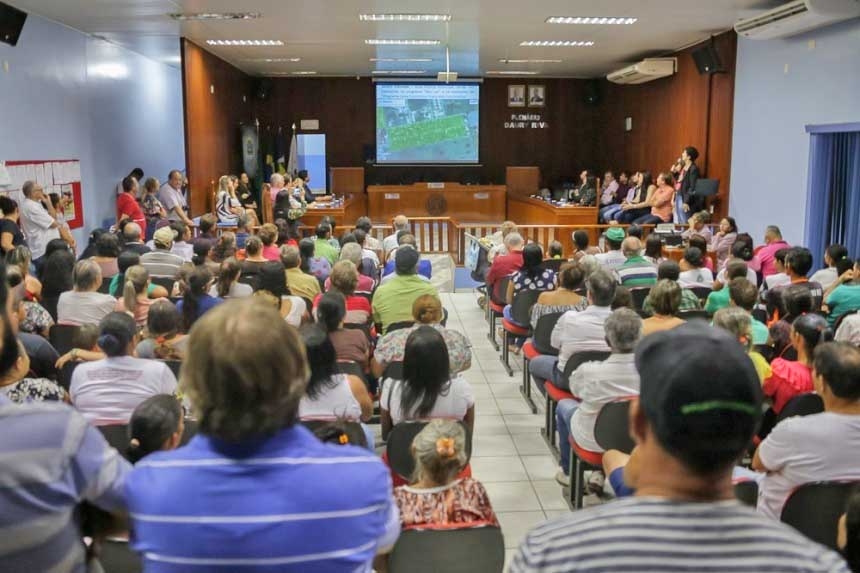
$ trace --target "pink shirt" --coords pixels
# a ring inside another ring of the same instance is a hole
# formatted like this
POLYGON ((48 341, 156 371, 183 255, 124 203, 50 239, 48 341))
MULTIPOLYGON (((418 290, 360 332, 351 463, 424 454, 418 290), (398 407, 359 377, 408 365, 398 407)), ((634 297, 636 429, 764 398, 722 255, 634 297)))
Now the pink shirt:
POLYGON ((767 277, 777 273, 778 272, 775 267, 775 252, 781 249, 789 248, 788 243, 782 240, 778 240, 770 243, 761 248, 757 253, 757 257, 761 264, 761 270, 763 277, 767 277))

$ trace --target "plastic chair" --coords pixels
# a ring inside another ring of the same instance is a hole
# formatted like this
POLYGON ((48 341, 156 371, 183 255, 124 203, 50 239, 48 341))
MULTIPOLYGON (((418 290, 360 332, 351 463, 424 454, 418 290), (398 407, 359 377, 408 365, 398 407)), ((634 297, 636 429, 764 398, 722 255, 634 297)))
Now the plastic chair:
POLYGON ((96 291, 102 294, 110 294, 110 286, 111 282, 110 278, 113 277, 108 277, 103 279, 101 284, 96 291))
POLYGON ((514 296, 511 306, 511 314, 512 320, 502 319, 503 336, 501 361, 509 376, 513 376, 513 371, 509 362, 509 346, 511 336, 520 337, 526 337, 530 335, 531 331, 530 326, 530 313, 532 308, 543 291, 524 290, 518 293, 514 296))
POLYGON ((757 504, 758 494, 758 485, 756 481, 751 480, 734 483, 734 489, 735 497, 744 505, 755 508, 757 504))
POLYGON ((150 279, 152 283, 156 285, 161 286, 167 290, 170 295, 173 289, 174 283, 177 281, 172 277, 151 276, 150 279))
POLYGON ((59 383, 64 389, 68 391, 70 387, 73 375, 74 370, 80 363, 73 360, 69 360, 62 368, 59 373, 59 383))
POLYGON ((824 411, 824 406, 822 398, 818 395, 814 393, 804 393, 795 396, 788 401, 780 412, 777 417, 777 423, 791 417, 800 416, 805 416, 820 413, 824 411))
POLYGON ((398 330, 410 328, 414 325, 414 321, 401 321, 390 324, 385 332, 387 334, 398 330))
POLYGON ((489 331, 488 338, 496 350, 499 350, 499 346, 495 336, 496 320, 503 316, 503 310, 506 303, 506 296, 507 290, 511 277, 503 277, 496 282, 492 290, 488 292, 489 299, 486 306, 487 312, 487 319, 489 323, 489 331))
POLYGON ((199 426, 197 421, 194 419, 186 417, 184 420, 184 430, 183 435, 181 439, 180 446, 184 446, 195 436, 198 431, 199 426))
POLYGON ((128 541, 120 540, 104 539, 100 544, 99 561, 105 573, 141 573, 143 570, 142 560, 139 555, 129 548, 128 541))
POLYGON ((844 512, 847 499, 854 487, 860 482, 853 481, 834 481, 830 482, 815 482, 802 485, 791 493, 783 508, 781 515, 781 521, 793 527, 810 539, 829 548, 836 550, 837 527, 839 518, 844 512))
POLYGON ((53 319, 56 324, 57 318, 57 307, 59 299, 59 295, 49 297, 44 295, 41 301, 41 305, 47 310, 53 319))
POLYGON ((383 378, 398 380, 403 380, 403 361, 396 361, 388 364, 385 369, 383 374, 383 378))
POLYGON ((127 458, 127 452, 129 444, 128 433, 128 428, 127 424, 114 424, 112 425, 97 426, 97 429, 101 432, 108 444, 117 450, 123 457, 127 458))
POLYGON ((162 360, 170 369, 174 375, 177 380, 179 379, 182 362, 178 360, 162 360))
POLYGON ((634 309, 641 310, 643 307, 646 299, 650 293, 651 287, 649 286, 647 287, 639 287, 631 288, 630 291, 632 301, 634 309))
POLYGON ((500 527, 475 527, 466 528, 431 530, 407 530, 402 532, 389 558, 389 572, 394 573, 499 573, 503 570, 505 558, 504 540, 500 527))
POLYGON ((712 288, 708 286, 693 286, 691 287, 687 287, 687 289, 693 292, 700 301, 705 301, 712 292, 712 288))
MULTIPOLYGON (((394 426, 387 437, 386 452, 388 464, 397 475, 407 480, 411 480, 415 469, 415 462, 411 450, 412 443, 416 435, 427 425, 428 421, 404 421, 394 426)), ((462 422, 458 422, 463 426, 466 433, 466 443, 467 465, 472 453, 472 437, 471 433, 462 422)))
POLYGON ((557 355, 559 351, 551 346, 551 334, 556 324, 564 312, 545 314, 539 318, 533 331, 532 337, 522 347, 523 366, 522 371, 522 381, 520 391, 533 413, 538 412, 532 396, 531 376, 529 366, 531 360, 542 355, 557 355))
POLYGON ((337 361, 337 368, 341 374, 357 376, 359 378, 367 384, 367 375, 361 365, 355 362, 341 361, 337 361))
POLYGON ((563 259, 545 259, 541 264, 541 268, 547 270, 551 270, 557 274, 560 270, 562 265, 568 262, 567 260, 563 259))
POLYGON ((73 339, 81 327, 74 325, 70 325, 56 324, 50 329, 49 340, 51 344, 61 356, 73 349, 73 339))
POLYGON ((679 311, 677 316, 682 319, 687 321, 692 320, 709 320, 710 316, 708 312, 704 310, 699 310, 683 310, 679 311))

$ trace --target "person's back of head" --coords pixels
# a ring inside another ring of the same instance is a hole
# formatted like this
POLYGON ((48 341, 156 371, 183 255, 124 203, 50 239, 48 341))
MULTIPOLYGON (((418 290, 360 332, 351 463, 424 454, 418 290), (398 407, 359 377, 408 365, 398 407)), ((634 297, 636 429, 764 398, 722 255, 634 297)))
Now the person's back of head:
POLYGON ((688 246, 697 248, 704 253, 707 252, 707 248, 708 244, 706 239, 702 235, 696 234, 692 234, 688 240, 688 246))
POLYGON ((246 241, 245 246, 245 250, 246 256, 250 257, 252 256, 256 257, 261 253, 262 249, 262 242, 259 237, 255 236, 250 236, 246 241))
POLYGON ((641 317, 634 311, 628 308, 624 307, 614 310, 607 319, 604 325, 606 337, 606 341, 611 350, 616 353, 632 353, 641 335, 643 324, 641 317))
POLYGON ((277 226, 271 223, 266 223, 259 228, 258 236, 264 246, 270 246, 274 243, 276 239, 278 234, 278 230, 277 226))
POLYGON ((802 247, 792 247, 787 254, 785 262, 786 271, 790 276, 799 277, 806 277, 812 267, 813 261, 812 253, 809 249, 802 247))
POLYGON ((304 259, 309 259, 315 257, 315 243, 313 239, 307 238, 303 238, 299 243, 300 256, 304 259))
POLYGON ((657 277, 658 281, 663 280, 678 281, 680 274, 680 266, 675 260, 667 259, 659 264, 657 271, 658 275, 657 277))
POLYGON ((72 289, 74 285, 73 280, 75 264, 76 264, 74 255, 67 249, 54 252, 46 258, 41 272, 42 292, 43 297, 50 297, 57 296, 61 293, 72 289))
POLYGON ((145 179, 143 185, 144 191, 148 193, 155 193, 158 191, 160 184, 158 180, 154 177, 149 177, 145 179))
POLYGON ((549 259, 558 259, 562 258, 563 254, 563 247, 560 241, 554 240, 549 244, 548 249, 548 253, 547 255, 549 259))
POLYGON ((31 250, 26 245, 20 245, 15 247, 6 254, 5 261, 7 265, 18 267, 25 276, 29 271, 29 266, 32 260, 31 250))
POLYGON ((695 247, 688 247, 684 252, 683 256, 685 261, 692 267, 696 269, 702 268, 704 265, 704 256, 701 250, 695 247))
POLYGON ((676 281, 664 280, 660 280, 650 290, 647 298, 652 308, 655 315, 666 316, 676 316, 679 310, 682 296, 681 288, 676 281))
POLYGON ((437 419, 429 422, 415 437, 413 443, 413 449, 415 461, 415 472, 412 479, 416 482, 422 481, 439 485, 446 485, 452 482, 466 465, 468 461, 468 455, 466 451, 466 434, 462 425, 456 421, 437 419))
POLYGON ((448 350, 443 337, 434 327, 424 325, 420 326, 410 333, 405 344, 403 364, 403 388, 401 396, 401 407, 404 417, 425 418, 431 413, 438 397, 449 385, 450 375, 448 350))
POLYGON ((617 287, 617 283, 614 277, 609 273, 602 269, 598 269, 589 276, 586 282, 588 295, 591 304, 596 306, 607 307, 611 305, 615 297, 615 292, 617 287))
MULTIPOLYGON (((636 347, 636 367, 640 374, 640 397, 631 414, 631 427, 640 445, 641 455, 652 460, 660 458, 664 452, 679 462, 688 475, 677 476, 729 482, 731 469, 748 446, 761 416, 762 390, 756 370, 743 349, 731 335, 700 322, 692 322, 670 330, 649 334, 636 347)), ((708 494, 717 496, 719 487, 708 494)))
POLYGON ((302 259, 299 249, 297 247, 289 245, 281 246, 280 253, 281 262, 286 269, 290 269, 300 267, 302 259))
POLYGON ((353 243, 358 244, 355 234, 353 232, 349 232, 342 235, 340 241, 341 247, 345 247, 348 243, 349 244, 353 243))
POLYGON ((98 345, 108 357, 117 357, 129 355, 133 352, 133 345, 136 341, 137 335, 137 326, 135 320, 128 314, 124 312, 110 312, 99 322, 99 332, 98 345))
POLYGON ((725 277, 728 282, 738 278, 747 278, 748 270, 748 266, 744 260, 739 258, 734 258, 727 261, 725 272, 725 277))
POLYGON ((408 219, 405 215, 400 214, 395 216, 393 220, 393 228, 395 232, 406 230, 409 228, 408 219))
POLYGON ((134 191, 136 186, 138 182, 137 178, 130 175, 122 179, 122 186, 123 192, 129 193, 134 191))
POLYGON ((317 225, 315 230, 315 234, 318 239, 328 239, 331 234, 331 227, 326 223, 321 223, 317 225))
POLYGON ((860 349, 845 342, 824 342, 816 347, 814 352, 813 367, 816 384, 816 391, 827 399, 828 392, 840 400, 854 402, 860 402, 860 349))
POLYGON ((193 245, 193 249, 192 264, 195 266, 203 266, 210 257, 213 245, 208 241, 203 241, 196 241, 193 245))
POLYGON ((819 344, 832 341, 834 338, 834 333, 823 316, 812 313, 807 313, 796 318, 792 323, 792 342, 799 353, 802 348, 809 360, 812 360, 813 354, 819 344))
POLYGON ((354 235, 355 240, 360 246, 365 247, 365 243, 367 234, 364 230, 357 228, 352 233, 353 237, 354 235))
POLYGON ((125 243, 139 242, 141 238, 141 228, 137 223, 131 222, 124 227, 122 233, 125 243))
POLYGON ((574 262, 569 262, 562 265, 559 270, 558 277, 558 284, 560 288, 572 291, 582 287, 585 277, 584 271, 580 263, 574 262))
POLYGON ((629 289, 623 286, 619 285, 616 289, 614 298, 610 306, 610 309, 614 311, 621 308, 634 309, 632 294, 629 289))
POLYGON ((657 233, 652 233, 645 239, 645 256, 655 259, 662 258, 662 250, 663 242, 661 237, 657 233))
MULTIPOLYGON (((837 277, 840 277, 848 271, 854 268, 858 263, 858 262, 846 257, 844 257, 836 262, 835 267, 834 267, 837 273, 837 277)), ((860 275, 855 274, 856 277, 860 277, 860 275)))
POLYGON ((440 299, 434 295, 421 295, 413 302, 412 309, 412 315, 417 323, 430 325, 440 323, 443 318, 443 311, 440 299))
POLYGON ((212 274, 206 266, 202 266, 195 267, 188 277, 187 283, 182 302, 183 325, 186 332, 190 331, 198 317, 201 300, 208 292, 212 279, 212 274))
POLYGON ((838 244, 833 244, 828 246, 825 252, 828 265, 831 266, 835 266, 839 261, 848 257, 848 251, 845 246, 838 244))
POLYGON ((285 267, 283 263, 276 261, 269 261, 261 266, 257 277, 258 283, 258 290, 268 292, 275 296, 279 299, 290 294, 285 275, 285 267))
POLYGON ((753 250, 752 245, 745 241, 739 238, 732 244, 731 251, 731 256, 745 261, 750 261, 753 257, 753 250))
POLYGON ((726 307, 717 311, 713 317, 713 325, 726 331, 735 337, 748 351, 752 346, 752 319, 749 313, 740 307, 726 307))
POLYGON ((211 213, 206 213, 200 217, 199 222, 199 230, 201 234, 207 234, 211 232, 216 226, 218 221, 216 216, 211 213))
POLYGON ((627 237, 634 237, 641 240, 643 233, 643 228, 636 224, 631 224, 627 229, 627 237))
POLYGON ((813 299, 810 290, 804 286, 799 284, 791 284, 780 290, 782 304, 785 314, 782 318, 790 322, 804 314, 809 313, 813 311, 813 299))
POLYGON ((229 257, 221 262, 217 282, 217 286, 218 296, 224 298, 228 296, 232 286, 239 278, 241 271, 241 265, 235 258, 229 257))
POLYGON ((405 231, 399 232, 397 236, 398 246, 409 245, 417 249, 417 242, 414 235, 411 232, 405 231))
POLYGON ((156 250, 166 251, 170 251, 173 247, 175 236, 175 231, 170 227, 162 227, 155 231, 153 238, 153 243, 156 250))
POLYGON ((217 240, 217 241, 211 250, 211 257, 216 262, 222 262, 227 259, 234 256, 236 252, 236 235, 232 232, 224 232, 217 240))
POLYGON ((583 230, 575 230, 572 236, 573 241, 578 251, 584 251, 588 248, 589 244, 589 236, 587 231, 583 230))
POLYGON ((172 230, 174 234, 174 242, 184 242, 188 233, 188 226, 184 222, 180 221, 171 221, 169 226, 172 230))
POLYGON ((758 289, 746 277, 739 277, 731 280, 728 285, 730 300, 738 307, 749 313, 754 309, 758 296, 758 289))
POLYGON ((365 216, 361 216, 356 222, 355 227, 358 230, 363 230, 366 234, 370 234, 372 227, 372 223, 369 217, 365 216))
POLYGON ((126 270, 123 279, 123 303, 127 312, 134 312, 137 305, 137 296, 146 295, 146 290, 150 280, 149 273, 143 266, 135 265, 126 270))
POLYGON ((505 236, 504 240, 504 244, 508 251, 511 252, 521 250, 523 247, 524 241, 522 236, 518 232, 514 231, 505 236))
POLYGON ((72 347, 75 348, 89 350, 98 350, 98 341, 100 334, 100 327, 96 324, 84 324, 79 326, 73 334, 72 339, 72 347))
POLYGON ((346 296, 353 295, 358 284, 359 277, 359 273, 355 264, 349 260, 339 260, 334 265, 330 274, 331 288, 346 296))
POLYGON ((601 268, 601 264, 594 255, 584 255, 578 262, 583 271, 586 281, 593 273, 601 268))
POLYGON ((183 385, 196 414, 200 433, 232 443, 271 435, 296 423, 299 401, 304 394, 309 372, 302 344, 297 331, 281 319, 277 310, 250 299, 228 301, 216 307, 201 318, 191 332, 186 359, 183 365, 183 385), (261 336, 261 326, 265 324, 265 336, 261 336))
POLYGON ((134 167, 129 174, 130 177, 134 177, 135 179, 139 181, 140 179, 144 177, 144 173, 143 169, 139 167, 134 167))
POLYGON ((346 315, 345 297, 340 293, 335 291, 329 291, 321 296, 316 309, 317 324, 328 333, 336 331, 340 328, 346 315))
POLYGON ((360 267, 362 259, 362 251, 361 246, 354 242, 345 244, 342 246, 340 256, 341 260, 347 260, 352 262, 357 268, 360 267))
POLYGON ((73 277, 74 289, 79 292, 83 292, 94 291, 98 289, 102 280, 101 270, 98 264, 90 259, 84 259, 75 264, 73 277))
POLYGON ((766 242, 781 241, 782 237, 781 231, 779 227, 775 225, 770 225, 766 227, 765 234, 766 242))
POLYGON ((642 247, 641 242, 638 238, 634 237, 628 237, 623 240, 622 245, 622 251, 623 255, 627 258, 637 257, 640 255, 642 247))
POLYGON ((336 350, 329 336, 330 330, 321 323, 302 326, 300 332, 304 345, 310 373, 306 393, 309 398, 316 399, 322 394, 324 390, 333 386, 340 381, 334 376, 338 373, 336 350))
POLYGON ((530 243, 523 248, 523 265, 522 269, 528 277, 534 277, 539 275, 542 269, 543 257, 543 252, 541 246, 536 243, 530 243))
POLYGON ((128 433, 129 443, 126 454, 131 463, 136 463, 144 457, 157 451, 172 450, 179 446, 182 437, 183 415, 182 407, 179 401, 175 396, 166 394, 158 394, 147 399, 140 403, 134 410, 128 424, 128 433))
POLYGON ((182 325, 182 317, 175 305, 169 299, 157 299, 151 304, 147 317, 147 335, 154 338, 174 335, 179 333, 182 325))
POLYGON ((410 246, 404 246, 397 249, 395 256, 395 271, 397 275, 413 275, 417 273, 417 266, 420 260, 420 255, 415 249, 410 246))
POLYGON ((119 240, 115 235, 108 233, 104 233, 98 240, 96 244, 96 255, 100 257, 114 258, 119 256, 120 251, 119 240))

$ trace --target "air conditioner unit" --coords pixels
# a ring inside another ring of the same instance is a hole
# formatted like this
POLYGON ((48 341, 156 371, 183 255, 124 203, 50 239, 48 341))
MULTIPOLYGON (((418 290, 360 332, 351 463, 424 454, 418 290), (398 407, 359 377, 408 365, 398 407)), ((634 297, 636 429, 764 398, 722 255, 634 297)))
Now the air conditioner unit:
POLYGON ((613 83, 622 84, 639 84, 665 77, 673 75, 677 70, 677 58, 650 58, 611 73, 607 75, 607 79, 613 83))
POLYGON ((860 16, 860 0, 795 0, 777 8, 773 9, 751 18, 740 20, 735 24, 734 29, 738 34, 750 39, 770 39, 787 37, 849 19, 860 16))

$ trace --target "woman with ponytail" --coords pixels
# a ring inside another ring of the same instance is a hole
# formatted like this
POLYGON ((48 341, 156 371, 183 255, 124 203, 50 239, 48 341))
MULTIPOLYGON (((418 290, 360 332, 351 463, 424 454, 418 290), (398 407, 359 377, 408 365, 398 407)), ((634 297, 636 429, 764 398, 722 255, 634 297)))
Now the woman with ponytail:
POLYGON ((344 329, 344 322, 346 314, 345 297, 338 292, 332 291, 320 297, 315 313, 317 323, 323 328, 334 346, 338 362, 351 362, 359 364, 364 372, 369 371, 370 345, 367 335, 361 329, 344 329))
POLYGON ((123 281, 123 295, 120 301, 120 306, 119 310, 130 313, 139 327, 145 326, 147 322, 147 318, 150 307, 155 300, 149 298, 148 292, 150 285, 150 279, 148 271, 142 266, 138 265, 131 267, 125 271, 123 281))
POLYGON ((800 316, 793 321, 790 333, 790 340, 797 353, 797 361, 792 361, 781 358, 774 359, 771 364, 772 373, 763 383, 764 394, 773 400, 772 410, 778 415, 787 402, 796 395, 814 391, 812 372, 813 353, 819 344, 833 340, 833 332, 823 316, 811 312, 800 316))
POLYGON ((137 324, 131 316, 124 312, 111 312, 100 321, 98 345, 107 358, 101 360, 79 364, 74 370, 69 391, 72 402, 77 410, 93 425, 127 424, 135 408, 148 397, 157 394, 176 394, 177 382, 172 372, 163 362, 133 358, 134 350, 139 340, 137 324))
POLYGON ((231 257, 224 260, 221 264, 216 284, 211 287, 209 291, 209 296, 224 298, 242 298, 252 296, 254 290, 250 285, 238 282, 241 276, 242 265, 235 258, 231 257))
POLYGON ((411 485, 397 487, 394 491, 394 497, 400 511, 402 525, 404 529, 438 526, 469 528, 483 526, 500 527, 486 491, 481 483, 469 477, 456 479, 468 462, 466 447, 466 433, 462 425, 456 421, 436 419, 430 422, 415 438, 412 445, 412 452, 416 462, 414 480, 411 485))
POLYGON ((212 276, 209 270, 204 266, 197 266, 189 275, 182 300, 177 303, 177 307, 183 318, 183 327, 185 332, 189 332, 195 322, 210 309, 223 302, 222 298, 212 296, 208 293, 212 283, 212 276))
POLYGON ((175 396, 166 394, 158 394, 147 399, 138 405, 133 412, 128 425, 128 434, 129 442, 126 456, 129 461, 136 463, 149 454, 159 451, 167 451, 176 449, 180 445, 184 430, 184 420, 182 407, 179 401, 175 396))

